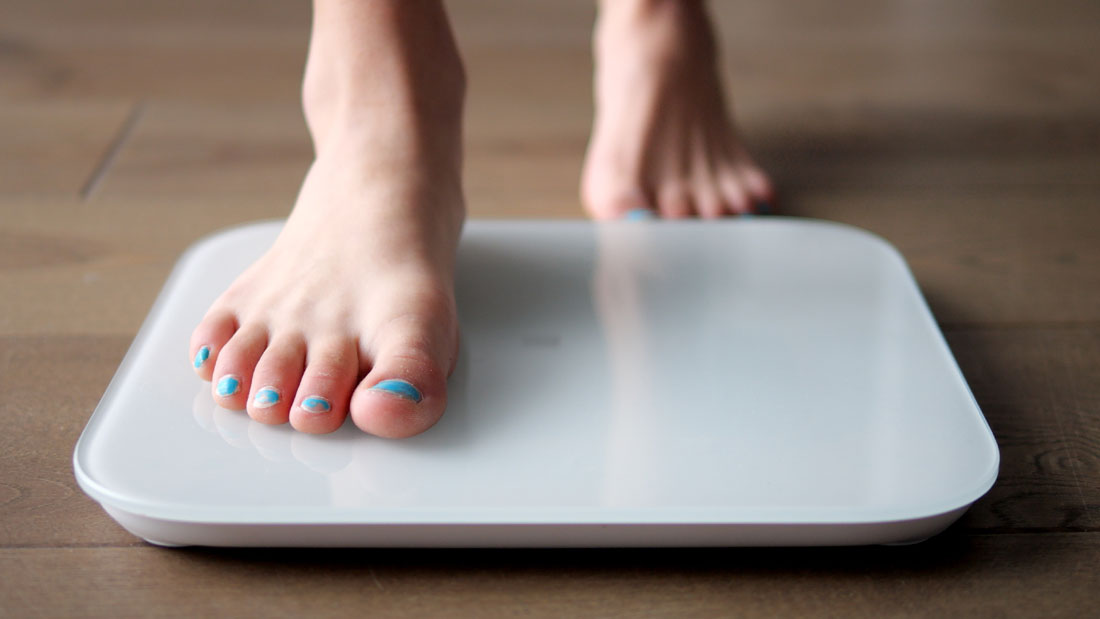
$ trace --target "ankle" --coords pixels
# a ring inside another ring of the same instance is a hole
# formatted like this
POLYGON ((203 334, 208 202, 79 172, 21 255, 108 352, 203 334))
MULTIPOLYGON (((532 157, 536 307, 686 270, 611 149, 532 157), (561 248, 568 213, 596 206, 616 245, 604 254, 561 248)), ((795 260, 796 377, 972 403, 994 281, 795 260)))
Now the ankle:
POLYGON ((386 102, 345 94, 337 94, 326 98, 306 91, 303 96, 303 109, 317 158, 332 153, 341 158, 354 160, 383 159, 397 165, 438 168, 433 162, 458 164, 461 160, 463 98, 461 94, 407 95, 392 91, 386 102))
POLYGON ((702 63, 709 68, 716 62, 718 51, 717 44, 704 3, 698 0, 602 0, 600 7, 600 14, 594 34, 594 48, 598 63, 603 56, 615 63, 633 59, 638 65, 654 68, 682 67, 687 63, 692 70, 702 63))
POLYGON ((357 3, 316 0, 310 47, 302 88, 302 102, 305 118, 318 152, 332 139, 363 128, 372 133, 388 126, 393 133, 446 132, 448 127, 459 134, 466 83, 465 71, 442 6, 439 2, 413 3, 397 0, 357 3))
POLYGON ((323 142, 334 128, 348 129, 357 125, 383 122, 393 125, 414 128, 426 122, 438 125, 460 126, 465 95, 466 79, 461 60, 457 56, 435 63, 430 77, 417 75, 418 70, 410 67, 380 67, 375 71, 346 72, 322 62, 309 62, 303 79, 302 102, 304 117, 315 143, 323 142))
POLYGON ((694 15, 705 16, 706 12, 703 0, 599 0, 599 13, 601 20, 610 20, 622 22, 635 22, 640 24, 652 20, 661 20, 678 19, 694 15))

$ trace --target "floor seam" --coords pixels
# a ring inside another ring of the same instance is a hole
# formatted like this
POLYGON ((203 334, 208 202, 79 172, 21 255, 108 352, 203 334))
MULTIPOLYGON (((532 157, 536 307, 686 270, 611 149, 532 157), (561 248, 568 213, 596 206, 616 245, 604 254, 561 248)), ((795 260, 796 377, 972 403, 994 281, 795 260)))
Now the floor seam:
POLYGON ((79 194, 81 201, 88 201, 99 185, 128 141, 134 130, 144 115, 147 106, 145 100, 139 100, 132 108, 82 187, 79 194))

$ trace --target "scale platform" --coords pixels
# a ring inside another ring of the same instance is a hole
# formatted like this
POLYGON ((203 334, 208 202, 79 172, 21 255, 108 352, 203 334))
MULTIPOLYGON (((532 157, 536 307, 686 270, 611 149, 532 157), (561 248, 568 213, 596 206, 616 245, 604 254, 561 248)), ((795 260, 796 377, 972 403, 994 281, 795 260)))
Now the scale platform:
POLYGON ((253 224, 221 232, 194 245, 180 260, 76 446, 73 463, 79 485, 127 530, 157 545, 504 547, 831 545, 912 543, 941 532, 994 484, 1000 459, 996 443, 901 255, 884 240, 856 228, 818 221, 772 217, 720 221, 470 221, 461 242, 456 288, 463 340, 459 363, 449 382, 449 408, 437 426, 411 439, 387 440, 364 434, 349 422, 332 435, 305 435, 287 426, 267 426, 213 404, 210 385, 195 377, 187 358, 189 335, 211 302, 277 236, 281 222, 253 224))

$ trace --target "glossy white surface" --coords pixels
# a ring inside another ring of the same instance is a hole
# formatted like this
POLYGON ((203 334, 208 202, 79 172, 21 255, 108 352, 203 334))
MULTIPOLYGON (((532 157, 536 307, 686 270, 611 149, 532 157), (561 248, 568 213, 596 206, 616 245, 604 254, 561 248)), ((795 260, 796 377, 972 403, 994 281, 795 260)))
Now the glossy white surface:
MULTIPOLYGON (((999 464, 996 444, 900 256, 886 242, 854 228, 806 220, 758 218, 717 222, 469 222, 462 244, 457 286, 463 337, 460 364, 449 382, 450 406, 441 423, 423 435, 396 442, 364 435, 349 423, 332 436, 310 436, 253 422, 243 413, 215 408, 208 385, 193 376, 187 353, 188 335, 212 300, 276 236, 280 223, 255 224, 221 233, 196 245, 181 260, 77 446, 74 463, 81 486, 119 518, 169 523, 154 534, 131 529, 165 543, 231 544, 217 526, 320 525, 350 525, 385 527, 433 526, 432 544, 446 545, 448 525, 541 525, 530 545, 570 545, 570 525, 678 525, 682 535, 622 534, 616 543, 747 543, 734 532, 775 525, 768 543, 783 543, 782 526, 802 524, 797 543, 848 543, 826 533, 838 528, 926 519, 942 526, 991 487, 999 464), (690 528, 725 524, 700 542, 690 528), (172 540, 172 523, 190 531, 172 540)), ((285 528, 270 527, 240 543, 322 545, 290 538, 285 528)), ((914 531, 900 527, 855 543, 909 540, 914 531)), ((592 534, 577 527, 576 544, 594 544, 592 534)), ((350 544, 385 545, 370 535, 350 544)), ((492 527, 477 545, 493 545, 492 527)))

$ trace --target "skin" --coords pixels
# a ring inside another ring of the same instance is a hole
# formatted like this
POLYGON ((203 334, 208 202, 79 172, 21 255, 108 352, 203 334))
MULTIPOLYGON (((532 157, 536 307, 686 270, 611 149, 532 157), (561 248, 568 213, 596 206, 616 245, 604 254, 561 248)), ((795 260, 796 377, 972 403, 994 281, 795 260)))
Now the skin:
MULTIPOLYGON (((435 0, 316 0, 310 48, 303 86, 303 107, 316 154, 286 225, 271 249, 244 272, 214 303, 191 337, 190 359, 206 346, 210 356, 194 370, 209 381, 218 404, 269 424, 288 423, 302 432, 325 433, 338 429, 348 415, 364 432, 391 438, 414 436, 435 424, 446 409, 446 378, 454 368, 459 342, 453 290, 455 255, 465 213, 462 186, 462 111, 466 77, 442 4, 435 0), (372 387, 392 379, 408 382, 423 396, 419 401, 372 387), (219 396, 216 385, 228 376, 241 380, 239 392, 219 396), (272 387, 281 397, 274 405, 254 401, 258 391, 272 387), (321 397, 331 406, 326 412, 301 406, 310 397, 321 397)), ((597 113, 582 179, 582 199, 593 218, 615 218, 641 206, 667 217, 708 216, 749 212, 755 202, 772 199, 770 182, 739 145, 722 97, 713 38, 702 4, 694 1, 623 0, 603 3, 595 42, 597 113)))
POLYGON ((614 219, 635 208, 649 208, 665 218, 699 217, 710 218, 753 212, 758 205, 775 201, 771 181, 752 160, 738 139, 724 100, 713 31, 701 0, 610 0, 603 3, 594 39, 596 114, 582 178, 581 195, 589 214, 596 219, 614 219))

